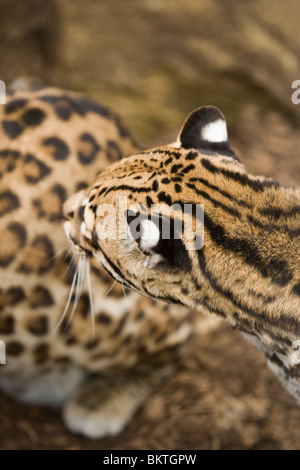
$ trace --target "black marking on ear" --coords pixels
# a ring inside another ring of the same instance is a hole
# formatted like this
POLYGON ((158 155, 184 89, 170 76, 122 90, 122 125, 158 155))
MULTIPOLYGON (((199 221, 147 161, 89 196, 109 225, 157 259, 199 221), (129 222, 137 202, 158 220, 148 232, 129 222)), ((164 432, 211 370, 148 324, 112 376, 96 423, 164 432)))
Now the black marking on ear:
POLYGON ((230 148, 230 144, 228 140, 226 122, 224 117, 218 108, 211 106, 204 106, 195 110, 188 116, 183 125, 179 135, 179 140, 183 148, 188 149, 196 149, 204 153, 212 154, 221 152, 223 154, 230 156, 239 161, 233 150, 230 148))

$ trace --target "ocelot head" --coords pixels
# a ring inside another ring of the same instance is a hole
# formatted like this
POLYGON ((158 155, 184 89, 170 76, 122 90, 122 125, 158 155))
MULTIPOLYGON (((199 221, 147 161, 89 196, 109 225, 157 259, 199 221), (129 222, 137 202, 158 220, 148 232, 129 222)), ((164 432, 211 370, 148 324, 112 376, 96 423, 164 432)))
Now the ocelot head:
MULTIPOLYGON (((287 264, 285 251, 270 254, 274 241, 270 229, 267 241, 261 242, 265 234, 264 226, 271 221, 264 206, 276 205, 276 196, 283 203, 281 187, 274 181, 266 178, 249 175, 231 147, 228 139, 226 122, 221 112, 216 107, 208 106, 197 109, 188 116, 183 125, 176 142, 154 149, 137 153, 114 164, 101 173, 85 192, 76 195, 65 203, 66 229, 76 248, 97 257, 114 278, 145 295, 180 303, 194 308, 200 305, 212 312, 223 315, 232 299, 238 298, 244 287, 250 285, 253 291, 271 296, 272 286, 284 285, 285 268, 287 264)), ((281 245, 287 234, 282 234, 281 245)))

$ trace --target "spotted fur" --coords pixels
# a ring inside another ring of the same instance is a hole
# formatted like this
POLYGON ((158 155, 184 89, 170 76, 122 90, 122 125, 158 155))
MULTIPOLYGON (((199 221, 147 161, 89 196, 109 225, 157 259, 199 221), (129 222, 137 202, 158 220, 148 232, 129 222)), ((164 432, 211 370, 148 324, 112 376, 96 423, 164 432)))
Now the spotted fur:
MULTIPOLYGON (((85 196, 87 183, 110 164, 136 151, 136 146, 119 117, 106 108, 79 94, 50 88, 33 91, 16 91, 8 94, 6 105, 0 108, 0 338, 6 345, 6 365, 0 365, 0 388, 18 398, 33 403, 61 405, 66 423, 71 430, 93 437, 99 437, 120 432, 153 387, 174 363, 192 329, 192 316, 187 317, 184 309, 172 308, 144 298, 126 289, 125 296, 121 286, 116 285, 110 290, 113 281, 97 261, 91 261, 91 277, 93 301, 95 313, 95 331, 92 335, 91 307, 87 285, 85 284, 71 323, 69 318, 76 299, 76 288, 71 298, 67 316, 56 329, 67 302, 74 275, 75 268, 63 228, 64 217, 62 207, 67 198, 78 191, 85 196)), ((83 215, 77 201, 73 214, 80 224, 83 215)))
POLYGON ((127 286, 152 298, 162 299, 217 316, 241 331, 265 353, 269 365, 300 403, 300 358, 297 352, 300 336, 300 193, 298 189, 283 186, 274 180, 249 174, 232 149, 228 140, 225 120, 220 111, 213 107, 203 107, 193 112, 186 120, 175 143, 147 151, 137 153, 112 165, 97 177, 86 192, 89 198, 84 210, 85 230, 81 235, 74 232, 80 246, 96 256, 113 276, 127 286), (204 234, 203 248, 187 249, 188 235, 184 230, 179 238, 173 235, 164 241, 160 224, 165 212, 150 219, 151 206, 161 203, 165 211, 174 207, 169 223, 173 225, 182 219, 182 210, 185 203, 191 207, 190 217, 195 228, 197 220, 196 207, 204 203, 204 233, 199 222, 192 241, 195 245, 204 234), (117 209, 118 199, 127 196, 128 206, 122 211, 116 211, 117 221, 108 212, 104 220, 107 226, 117 225, 118 232, 127 236, 105 238, 101 236, 103 223, 102 206, 110 204, 117 209), (132 225, 138 219, 139 234, 134 238, 132 225), (141 220, 153 226, 144 230, 141 220), (155 224, 159 233, 155 232, 155 224))

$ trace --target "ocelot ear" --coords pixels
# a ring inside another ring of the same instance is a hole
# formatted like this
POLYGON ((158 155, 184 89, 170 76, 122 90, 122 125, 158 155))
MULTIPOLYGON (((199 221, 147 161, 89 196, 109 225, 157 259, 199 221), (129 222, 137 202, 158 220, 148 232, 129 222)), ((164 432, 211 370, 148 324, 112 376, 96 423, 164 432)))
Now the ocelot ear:
POLYGON ((172 268, 179 268, 187 271, 191 271, 191 262, 184 244, 181 238, 181 235, 176 227, 176 223, 172 219, 166 220, 158 216, 149 218, 149 216, 141 213, 129 210, 124 213, 129 227, 130 236, 134 239, 142 253, 147 256, 145 266, 152 268, 159 264, 168 266, 172 268))
POLYGON ((225 119, 223 115, 219 109, 213 106, 204 106, 193 111, 186 119, 182 127, 178 137, 178 145, 186 149, 196 149, 205 153, 212 153, 221 152, 237 158, 230 146, 228 138, 227 127, 225 119))

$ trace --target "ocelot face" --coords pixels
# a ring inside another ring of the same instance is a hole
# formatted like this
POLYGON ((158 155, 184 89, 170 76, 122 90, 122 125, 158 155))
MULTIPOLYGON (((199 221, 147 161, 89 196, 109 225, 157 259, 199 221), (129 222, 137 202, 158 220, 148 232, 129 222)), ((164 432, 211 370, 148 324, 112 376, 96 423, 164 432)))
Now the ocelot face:
POLYGON ((199 256, 204 240, 202 192, 195 190, 195 183, 200 178, 205 178, 211 169, 205 168, 211 160, 236 171, 243 172, 244 168, 230 147, 227 136, 226 122, 220 111, 213 107, 204 107, 195 111, 187 118, 175 143, 128 157, 113 165, 101 173, 88 189, 74 196, 65 203, 64 211, 69 220, 66 224, 66 231, 75 248, 93 254, 117 280, 142 293, 153 297, 191 305, 184 299, 185 292, 197 291, 203 282, 199 272, 199 256))

